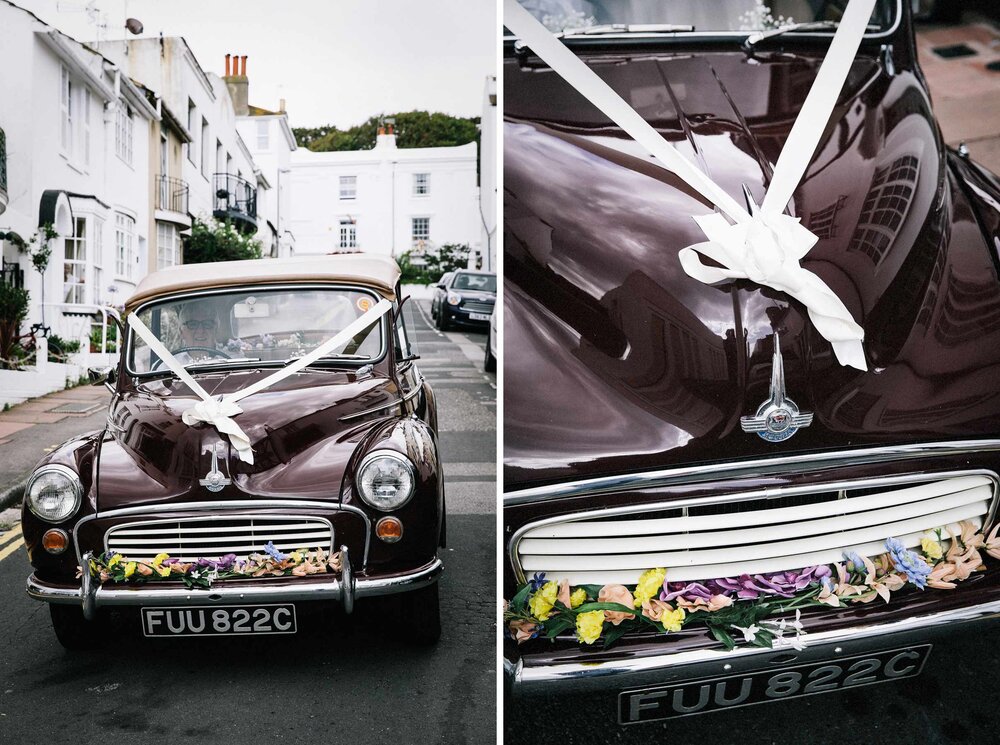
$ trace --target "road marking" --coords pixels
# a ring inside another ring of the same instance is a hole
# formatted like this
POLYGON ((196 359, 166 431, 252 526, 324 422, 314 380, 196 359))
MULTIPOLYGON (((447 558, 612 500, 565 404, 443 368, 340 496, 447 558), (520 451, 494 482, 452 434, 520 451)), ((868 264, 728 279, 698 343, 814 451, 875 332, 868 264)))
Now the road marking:
POLYGON ((24 545, 23 537, 18 537, 18 539, 2 550, 0 550, 0 562, 15 552, 24 545))
POLYGON ((21 535, 21 525, 17 525, 9 531, 4 534, 0 539, 0 546, 4 545, 12 539, 21 535))
POLYGON ((435 324, 424 310, 422 304, 415 301, 412 304, 416 307, 422 318, 427 325, 437 336, 441 337, 445 335, 441 331, 437 329, 435 324))

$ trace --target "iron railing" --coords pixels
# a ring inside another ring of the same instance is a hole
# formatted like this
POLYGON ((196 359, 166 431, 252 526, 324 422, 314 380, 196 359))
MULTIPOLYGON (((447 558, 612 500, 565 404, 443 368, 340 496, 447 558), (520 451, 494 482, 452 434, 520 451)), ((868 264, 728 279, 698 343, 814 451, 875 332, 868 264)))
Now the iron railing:
POLYGON ((0 283, 13 285, 15 287, 20 288, 24 288, 24 271, 17 262, 8 262, 4 259, 0 259, 0 283))
POLYGON ((219 219, 228 219, 247 227, 256 228, 257 208, 256 200, 257 192, 256 188, 245 179, 238 176, 224 173, 217 173, 214 177, 215 192, 214 209, 214 216, 219 219))
POLYGON ((179 179, 162 175, 157 175, 155 184, 156 192, 156 209, 187 214, 189 201, 189 187, 186 181, 179 179))
POLYGON ((7 169, 6 146, 6 136, 4 130, 0 127, 0 191, 6 192, 7 188, 7 169))

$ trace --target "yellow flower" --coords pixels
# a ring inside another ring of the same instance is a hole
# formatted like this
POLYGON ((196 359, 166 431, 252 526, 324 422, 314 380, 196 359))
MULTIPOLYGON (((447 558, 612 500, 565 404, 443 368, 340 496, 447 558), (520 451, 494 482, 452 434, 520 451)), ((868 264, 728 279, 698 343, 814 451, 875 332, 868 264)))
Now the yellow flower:
POLYGON ((289 560, 295 565, 302 563, 303 558, 302 554, 298 551, 294 551, 288 555, 289 560))
POLYGON ((168 577, 171 572, 171 568, 168 566, 155 566, 154 568, 157 573, 160 577, 168 577))
POLYGON ((676 610, 664 612, 660 619, 667 632, 677 632, 681 630, 682 624, 685 617, 685 611, 681 608, 677 608, 676 610))
POLYGON ((110 568, 118 564, 122 560, 123 556, 116 553, 110 560, 107 565, 109 569, 110 568))
POLYGON ((578 588, 577 590, 573 591, 570 597, 570 606, 573 610, 583 604, 587 599, 587 591, 583 588, 578 588))
POLYGON ((160 553, 152 560, 151 565, 154 567, 159 567, 163 561, 169 558, 169 554, 165 553, 160 553))
POLYGON ((599 639, 603 629, 604 619, 604 610, 597 610, 578 614, 576 618, 576 631, 578 640, 585 644, 592 644, 599 639))
POLYGON ((659 594, 662 588, 666 573, 665 568, 657 568, 648 570, 641 575, 637 584, 634 594, 634 608, 641 608, 644 602, 648 601, 659 594))
POLYGON ((529 607, 533 616, 540 620, 546 620, 549 616, 552 610, 558 594, 558 583, 555 581, 549 581, 533 595, 529 601, 529 607))
POLYGON ((136 562, 130 561, 125 565, 124 576, 126 578, 130 577, 131 575, 135 573, 137 566, 136 562))
POLYGON ((924 555, 933 560, 938 560, 942 558, 943 554, 942 549, 939 543, 936 539, 929 537, 925 537, 921 539, 921 547, 924 555))

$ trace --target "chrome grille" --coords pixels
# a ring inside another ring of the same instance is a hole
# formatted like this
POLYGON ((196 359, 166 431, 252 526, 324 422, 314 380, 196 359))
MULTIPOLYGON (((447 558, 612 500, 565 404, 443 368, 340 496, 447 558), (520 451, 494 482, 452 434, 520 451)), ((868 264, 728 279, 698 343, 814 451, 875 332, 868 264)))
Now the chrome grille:
POLYGON ((964 519, 981 528, 989 518, 997 489, 997 475, 983 472, 883 479, 832 485, 777 489, 739 495, 640 507, 619 508, 561 516, 527 526, 512 539, 512 558, 521 577, 537 572, 575 584, 634 583, 643 570, 665 566, 672 581, 691 581, 793 569, 839 561, 846 550, 872 556, 885 552, 884 539, 897 537, 909 547, 916 547, 927 531, 948 525, 957 533, 957 523, 964 519))
POLYGON ((335 543, 332 524, 327 520, 315 517, 286 517, 270 515, 242 515, 234 517, 199 517, 145 521, 119 525, 108 530, 105 536, 105 550, 134 559, 150 559, 162 552, 185 561, 201 558, 215 558, 231 553, 243 558, 254 553, 262 553, 267 541, 272 541, 279 551, 286 552, 301 548, 321 548, 329 552, 335 543))
POLYGON ((461 307, 466 310, 472 312, 478 312, 490 314, 494 311, 494 302, 487 302, 466 300, 463 303, 461 307))

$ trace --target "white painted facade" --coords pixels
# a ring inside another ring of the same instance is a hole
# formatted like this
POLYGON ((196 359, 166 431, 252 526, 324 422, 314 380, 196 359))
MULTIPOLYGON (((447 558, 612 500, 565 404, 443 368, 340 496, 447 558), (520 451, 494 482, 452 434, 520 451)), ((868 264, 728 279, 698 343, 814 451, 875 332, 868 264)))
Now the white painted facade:
POLYGON ((0 232, 13 232, 27 240, 38 233, 41 222, 52 222, 59 235, 49 242, 52 252, 47 270, 40 276, 13 240, 0 241, 4 262, 19 264, 30 297, 29 316, 23 328, 43 321, 62 338, 77 339, 88 337, 94 305, 120 303, 148 271, 146 248, 149 238, 148 168, 150 123, 158 117, 141 92, 110 61, 50 27, 25 10, 0 0, 0 27, 4 37, 0 49, 0 68, 18 73, 0 76, 0 99, 11 103, 0 110, 0 125, 6 133, 8 206, 0 217, 0 232))
POLYGON ((497 80, 495 74, 486 78, 480 129, 480 184, 479 203, 481 227, 480 249, 481 253, 478 262, 470 256, 470 268, 479 268, 486 271, 497 272, 497 187, 498 157, 497 144, 497 80))
POLYGON ((281 112, 270 114, 259 114, 236 117, 236 126, 261 174, 271 186, 266 192, 266 198, 258 203, 258 228, 257 237, 262 243, 265 255, 284 258, 295 253, 295 233, 289 228, 290 210, 288 179, 292 156, 297 147, 286 113, 281 112))
POLYGON ((376 148, 364 151, 314 152, 301 148, 290 154, 290 172, 281 177, 288 182, 288 220, 282 223, 295 235, 295 255, 358 251, 399 256, 418 244, 428 249, 448 243, 463 243, 477 249, 481 240, 476 169, 476 143, 455 147, 397 149, 394 134, 378 134, 376 148))

